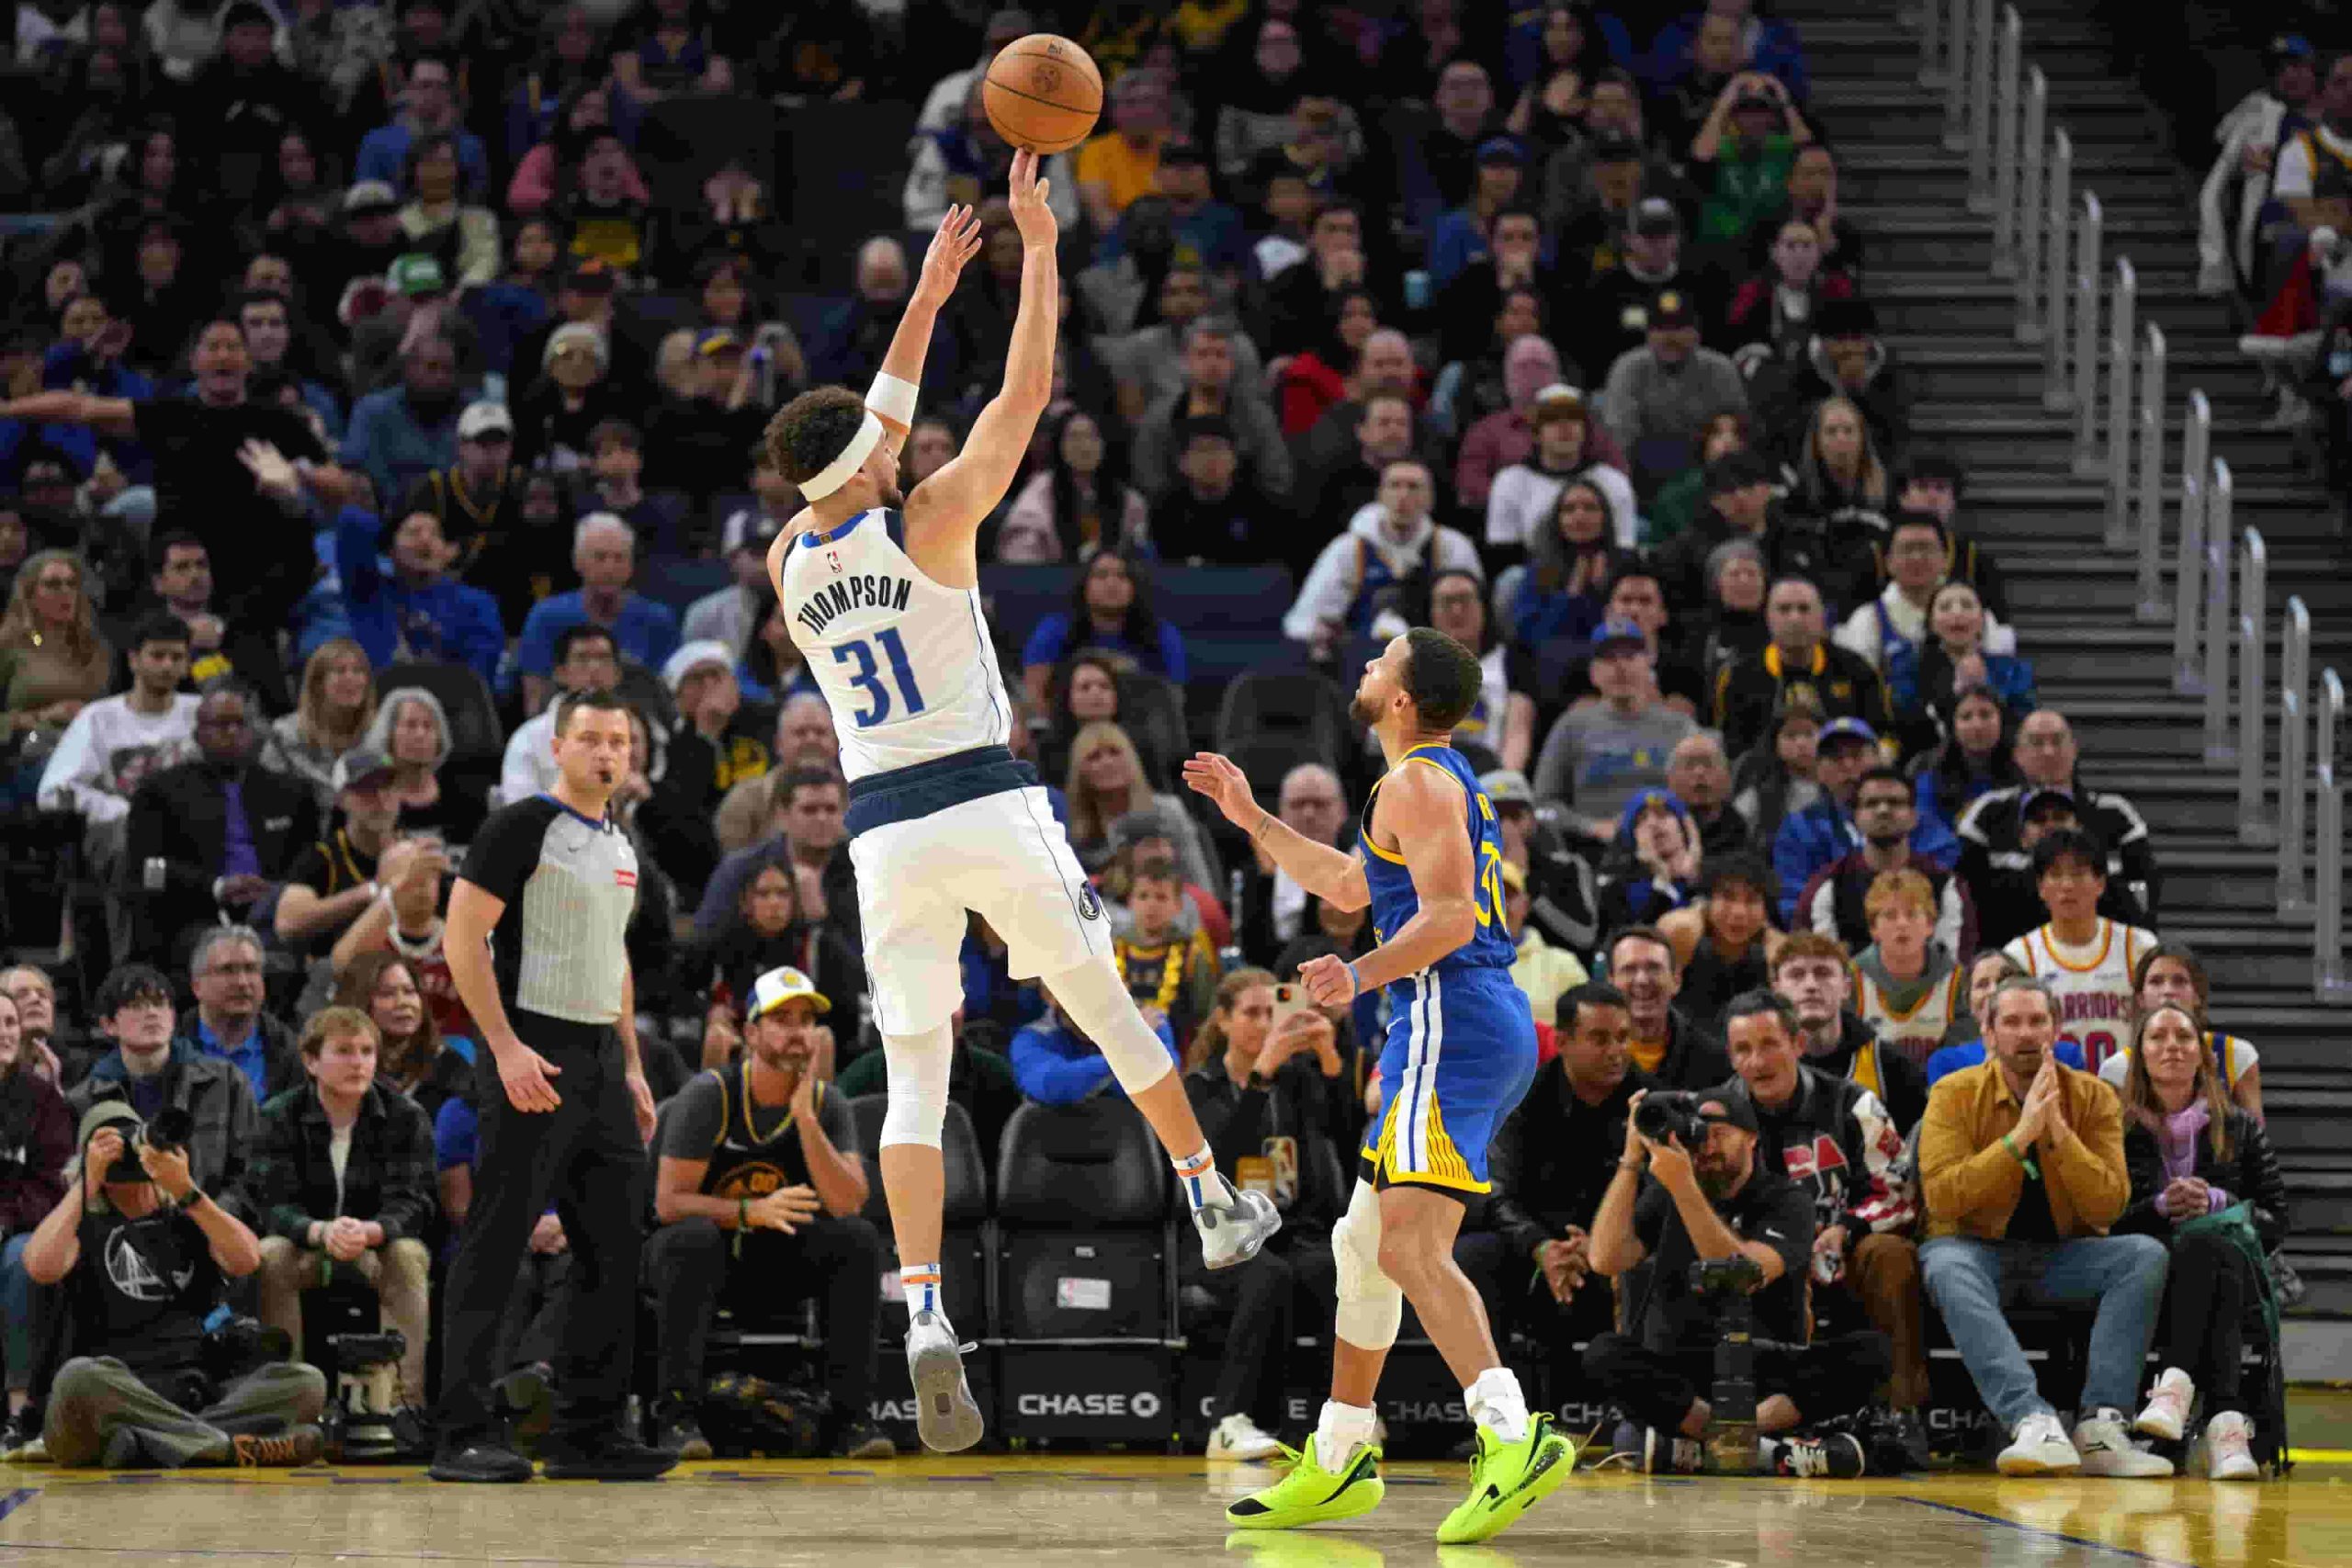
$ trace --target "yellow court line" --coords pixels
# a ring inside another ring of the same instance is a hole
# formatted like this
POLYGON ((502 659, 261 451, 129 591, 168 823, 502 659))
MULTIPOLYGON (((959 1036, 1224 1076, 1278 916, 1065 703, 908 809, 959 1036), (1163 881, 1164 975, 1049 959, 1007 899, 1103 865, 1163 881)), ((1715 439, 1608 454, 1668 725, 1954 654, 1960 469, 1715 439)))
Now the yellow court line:
POLYGON ((2307 1449, 2296 1448, 2290 1450, 2290 1457, 2297 1461, 2335 1464, 2338 1463, 2352 1464, 2352 1450, 2334 1449, 2307 1449))

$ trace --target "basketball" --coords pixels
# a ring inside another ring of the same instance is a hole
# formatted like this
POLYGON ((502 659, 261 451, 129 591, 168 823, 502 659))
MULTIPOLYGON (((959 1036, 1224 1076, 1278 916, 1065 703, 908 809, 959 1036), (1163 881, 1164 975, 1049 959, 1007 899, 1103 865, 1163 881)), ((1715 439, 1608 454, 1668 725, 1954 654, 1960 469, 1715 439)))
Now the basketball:
POLYGON ((1058 153, 1079 144, 1091 133, 1102 108, 1103 91, 1100 72, 1085 50, 1064 37, 1041 33, 1025 36, 1006 46, 990 63, 983 88, 983 107, 993 128, 1010 145, 1044 154, 1058 153))

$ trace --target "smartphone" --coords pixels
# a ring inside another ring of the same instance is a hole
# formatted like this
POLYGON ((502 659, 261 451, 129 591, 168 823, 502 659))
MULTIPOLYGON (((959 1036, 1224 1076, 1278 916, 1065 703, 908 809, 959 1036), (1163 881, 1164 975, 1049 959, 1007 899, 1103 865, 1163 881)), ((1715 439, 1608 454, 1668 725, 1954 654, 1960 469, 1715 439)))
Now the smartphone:
POLYGON ((1319 1010, 1306 987, 1303 984, 1284 983, 1274 987, 1274 1003, 1272 1028, 1277 1032, 1292 1015, 1301 1012, 1319 1010))

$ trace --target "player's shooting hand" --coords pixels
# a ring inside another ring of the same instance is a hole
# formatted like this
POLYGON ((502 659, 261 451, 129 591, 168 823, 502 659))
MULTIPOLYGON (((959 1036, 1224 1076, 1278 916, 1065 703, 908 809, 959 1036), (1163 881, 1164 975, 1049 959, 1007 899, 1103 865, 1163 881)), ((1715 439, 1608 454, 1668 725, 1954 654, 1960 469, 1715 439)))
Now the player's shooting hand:
POLYGON ((1188 787, 1209 799, 1229 821, 1253 832, 1260 825, 1261 811, 1256 804, 1246 774, 1225 756, 1211 752, 1201 752, 1182 763, 1182 779, 1188 787))
POLYGON ((914 295, 931 303, 942 303, 953 294, 961 270, 982 246, 982 231, 976 214, 970 206, 954 205, 947 209, 926 252, 914 295))
POLYGON ((1039 177, 1039 154, 1024 148, 1015 152, 1010 171, 1010 210, 1026 248, 1051 247, 1057 240, 1057 223, 1048 205, 1049 181, 1039 177))
POLYGON ((493 1050, 496 1066, 509 1102, 515 1110, 526 1113, 552 1112, 562 1103, 549 1080, 562 1071, 517 1040, 509 1048, 493 1050))

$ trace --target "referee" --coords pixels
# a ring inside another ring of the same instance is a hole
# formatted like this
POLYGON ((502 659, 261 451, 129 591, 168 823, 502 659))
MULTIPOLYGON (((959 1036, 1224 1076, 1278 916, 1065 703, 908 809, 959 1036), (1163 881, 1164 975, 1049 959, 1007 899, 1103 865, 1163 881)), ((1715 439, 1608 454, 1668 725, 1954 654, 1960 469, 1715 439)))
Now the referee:
POLYGON ((552 1201, 574 1257, 571 1300, 557 1356, 555 1423, 540 1451, 550 1478, 652 1480, 676 1464, 674 1453, 645 1446, 626 1429, 625 1399, 632 1357, 642 1224, 644 1146, 656 1117, 635 1038, 633 980, 622 938, 637 897, 638 863, 628 840, 607 816, 608 800, 631 764, 631 721, 625 703, 606 694, 567 694, 556 709, 552 750, 559 775, 554 790, 505 807, 489 818, 471 844, 450 898, 444 948, 455 985, 490 1052, 475 1063, 480 1138, 474 1200, 445 1290, 444 1384, 434 1480, 483 1483, 527 1482, 534 1474, 490 1396, 498 1332, 534 1224, 552 1201))

